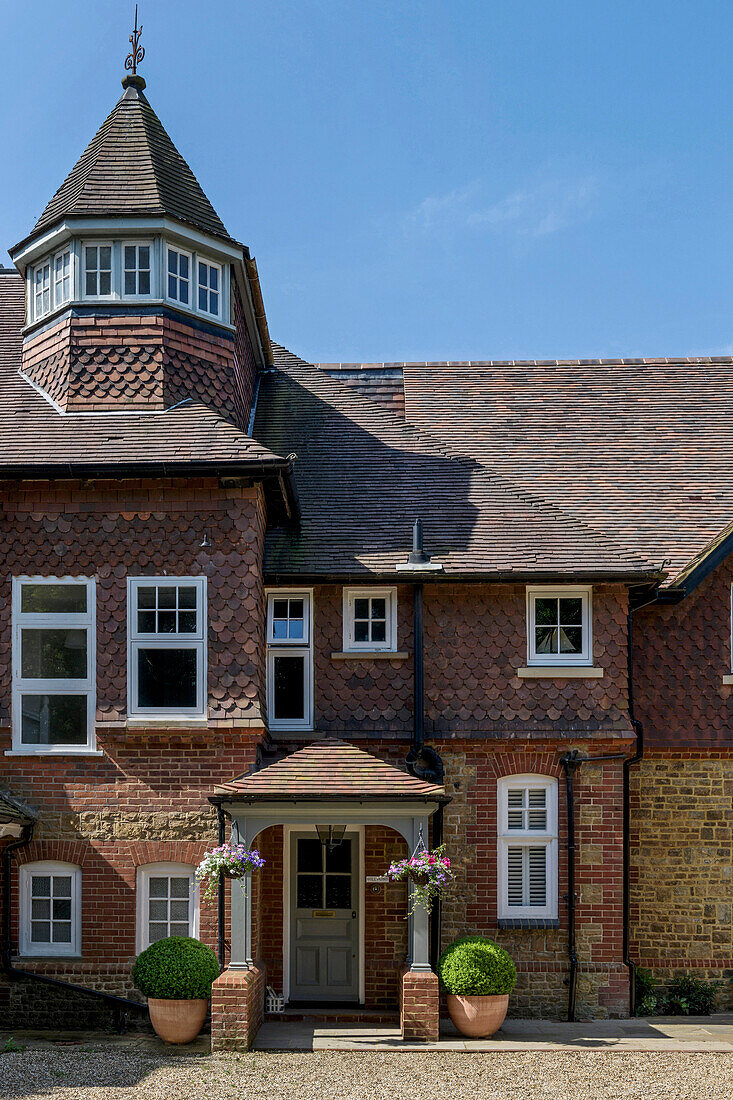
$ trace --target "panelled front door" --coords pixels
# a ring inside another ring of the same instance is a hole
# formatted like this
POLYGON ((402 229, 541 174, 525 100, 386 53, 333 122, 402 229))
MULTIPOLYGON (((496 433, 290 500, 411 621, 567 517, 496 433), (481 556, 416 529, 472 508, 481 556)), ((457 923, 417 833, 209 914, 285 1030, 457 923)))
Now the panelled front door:
POLYGON ((307 833, 291 834, 290 1001, 358 1001, 359 979, 358 876, 359 856, 357 836, 349 835, 332 851, 317 838, 315 829, 307 833))

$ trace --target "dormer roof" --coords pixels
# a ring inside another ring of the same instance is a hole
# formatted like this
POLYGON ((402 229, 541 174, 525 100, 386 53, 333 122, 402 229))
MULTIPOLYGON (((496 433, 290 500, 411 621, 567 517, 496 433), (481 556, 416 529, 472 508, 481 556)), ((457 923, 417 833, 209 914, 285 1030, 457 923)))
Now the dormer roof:
POLYGON ((32 236, 66 218, 167 216, 216 237, 232 240, 189 166, 178 151, 144 94, 145 82, 141 76, 124 77, 122 96, 72 170, 46 207, 34 229, 32 236))

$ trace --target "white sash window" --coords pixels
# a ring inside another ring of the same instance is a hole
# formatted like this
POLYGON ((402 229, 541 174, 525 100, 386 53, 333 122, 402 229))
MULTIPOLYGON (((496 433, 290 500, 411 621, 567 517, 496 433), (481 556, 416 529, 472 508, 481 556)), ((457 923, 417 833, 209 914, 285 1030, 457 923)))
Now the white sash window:
POLYGON ((531 774, 505 777, 498 782, 498 915, 499 919, 524 918, 556 919, 558 914, 557 891, 558 871, 557 782, 554 778, 531 774))

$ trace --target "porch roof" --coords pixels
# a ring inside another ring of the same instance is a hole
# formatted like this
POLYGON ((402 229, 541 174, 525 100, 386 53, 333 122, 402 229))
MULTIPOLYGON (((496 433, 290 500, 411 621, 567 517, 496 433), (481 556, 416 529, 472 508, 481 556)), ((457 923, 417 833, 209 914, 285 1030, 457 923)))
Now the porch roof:
POLYGON ((438 802, 448 801, 444 786, 422 780, 349 743, 334 739, 324 739, 296 751, 258 770, 249 772, 215 789, 212 800, 216 802, 370 800, 416 800, 438 802))

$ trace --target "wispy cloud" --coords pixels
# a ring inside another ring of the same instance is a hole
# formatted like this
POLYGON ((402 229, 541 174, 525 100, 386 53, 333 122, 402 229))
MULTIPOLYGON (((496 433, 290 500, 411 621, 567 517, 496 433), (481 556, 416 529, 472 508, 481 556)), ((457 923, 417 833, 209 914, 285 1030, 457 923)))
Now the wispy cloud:
POLYGON ((407 232, 437 232, 469 230, 491 232, 508 231, 525 238, 538 238, 557 233, 592 217, 595 201, 600 191, 599 180, 593 174, 573 179, 548 178, 533 186, 518 189, 499 199, 492 200, 483 184, 476 181, 441 195, 427 196, 406 216, 404 225, 407 232))

